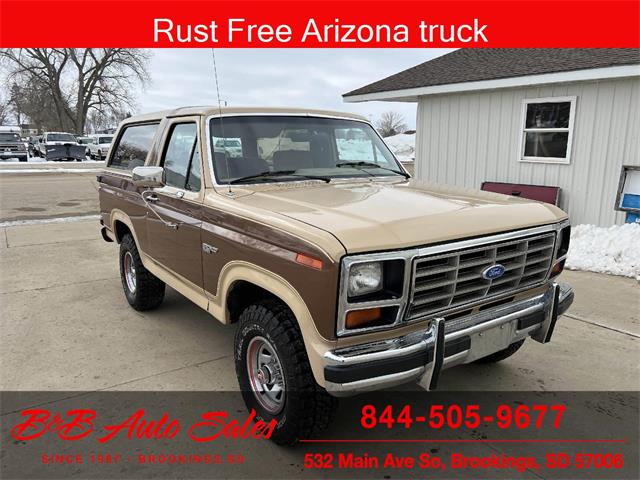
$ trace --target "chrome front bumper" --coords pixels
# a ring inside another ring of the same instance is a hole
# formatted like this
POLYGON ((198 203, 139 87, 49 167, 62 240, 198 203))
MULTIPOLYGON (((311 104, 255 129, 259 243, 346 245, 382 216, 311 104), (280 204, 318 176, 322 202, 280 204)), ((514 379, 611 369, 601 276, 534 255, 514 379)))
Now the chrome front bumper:
POLYGON ((444 318, 434 318, 426 330, 387 340, 328 351, 324 356, 325 389, 333 395, 342 396, 364 391, 385 388, 424 378, 429 389, 435 389, 442 369, 474 361, 506 348, 513 343, 530 336, 538 342, 545 343, 550 341, 557 318, 568 309, 573 300, 573 291, 570 285, 563 283, 552 283, 546 292, 532 298, 503 305, 465 317, 445 322, 444 318))

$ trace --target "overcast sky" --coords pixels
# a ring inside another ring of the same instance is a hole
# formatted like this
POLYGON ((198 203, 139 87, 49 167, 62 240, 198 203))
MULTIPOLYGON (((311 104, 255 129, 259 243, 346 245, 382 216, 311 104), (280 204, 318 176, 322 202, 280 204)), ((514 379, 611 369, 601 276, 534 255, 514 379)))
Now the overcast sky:
MULTIPOLYGON (((216 49, 216 55, 222 100, 233 106, 284 106, 329 109, 359 113, 375 121, 383 111, 394 110, 403 114, 410 129, 415 126, 416 105, 412 103, 386 102, 345 103, 340 96, 344 93, 451 51, 443 49, 216 49)), ((155 49, 150 67, 152 82, 138 98, 139 112, 145 112, 189 105, 215 104, 216 100, 211 49, 155 49)))

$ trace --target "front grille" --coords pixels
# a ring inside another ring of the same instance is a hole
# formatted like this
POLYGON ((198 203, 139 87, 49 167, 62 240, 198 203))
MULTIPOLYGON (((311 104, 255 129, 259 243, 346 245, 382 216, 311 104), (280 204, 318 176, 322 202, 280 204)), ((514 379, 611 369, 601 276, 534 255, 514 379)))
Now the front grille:
POLYGON ((422 257, 415 259, 413 269, 412 297, 407 314, 408 320, 473 303, 542 283, 547 277, 553 257, 555 238, 555 233, 551 232, 523 238, 422 257), (483 270, 497 263, 505 267, 505 275, 493 280, 484 279, 482 275, 483 270))

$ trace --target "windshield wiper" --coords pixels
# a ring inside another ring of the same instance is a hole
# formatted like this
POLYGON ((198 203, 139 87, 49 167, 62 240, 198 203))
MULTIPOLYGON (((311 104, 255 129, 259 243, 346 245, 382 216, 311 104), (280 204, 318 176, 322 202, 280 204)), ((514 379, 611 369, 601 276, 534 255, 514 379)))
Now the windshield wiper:
POLYGON ((244 182, 249 180, 263 178, 286 176, 301 177, 307 179, 316 180, 320 180, 329 183, 330 177, 299 174, 294 173, 298 170, 280 170, 278 171, 266 171, 259 173, 241 177, 234 179, 227 183, 231 184, 235 184, 244 182))
MULTIPOLYGON (((411 177, 409 174, 402 171, 396 170, 390 168, 384 167, 372 162, 362 161, 350 161, 348 162, 341 162, 336 164, 336 167, 361 167, 360 170, 365 171, 364 168, 376 168, 388 171, 396 174, 401 175, 407 179, 411 177)), ((370 175, 373 175, 368 172, 364 172, 370 175)))

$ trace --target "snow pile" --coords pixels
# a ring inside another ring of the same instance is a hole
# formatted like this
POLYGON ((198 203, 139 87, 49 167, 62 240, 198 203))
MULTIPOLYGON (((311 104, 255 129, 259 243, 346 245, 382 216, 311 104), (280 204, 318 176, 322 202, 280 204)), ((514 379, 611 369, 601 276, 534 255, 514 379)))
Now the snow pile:
POLYGON ((399 134, 384 138, 385 142, 400 161, 414 161, 415 157, 415 133, 413 134, 399 134))
POLYGON ((572 270, 583 270, 632 277, 640 280, 640 224, 625 224, 607 228, 590 225, 579 225, 572 228, 571 240, 566 267, 572 270))

